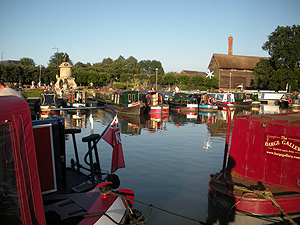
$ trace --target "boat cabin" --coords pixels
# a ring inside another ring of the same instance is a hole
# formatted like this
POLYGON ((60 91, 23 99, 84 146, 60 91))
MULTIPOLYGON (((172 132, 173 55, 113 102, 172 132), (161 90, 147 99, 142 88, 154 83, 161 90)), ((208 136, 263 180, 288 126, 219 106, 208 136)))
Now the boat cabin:
POLYGON ((68 98, 68 106, 75 107, 83 107, 87 106, 87 95, 86 91, 78 90, 73 90, 69 93, 68 98))
POLYGON ((142 100, 142 96, 140 92, 138 91, 104 91, 100 90, 102 91, 97 91, 95 94, 95 98, 101 99, 106 102, 116 105, 124 105, 126 108, 127 106, 129 107, 136 103, 138 103, 142 100))
MULTIPOLYGON (((125 200, 125 205, 120 198, 114 195, 103 195, 97 190, 92 190, 102 182, 111 181, 111 188, 116 188, 120 185, 117 176, 101 170, 99 156, 96 145, 103 135, 95 134, 82 138, 82 142, 86 142, 87 146, 86 155, 88 161, 81 159, 81 161, 74 143, 74 157, 69 168, 66 164, 65 135, 72 135, 72 139, 81 130, 75 129, 64 129, 64 118, 55 117, 44 120, 32 121, 28 105, 25 100, 15 96, 0 96, 1 105, 0 110, 0 207, 0 216, 1 224, 79 224, 93 224, 102 220, 102 224, 111 224, 104 222, 107 218, 100 215, 87 218, 83 215, 100 211, 108 214, 119 223, 124 223, 126 208, 132 204, 125 200), (83 164, 84 160, 87 164, 83 164)), ((133 194, 129 189, 123 189, 124 192, 133 194)))
POLYGON ((175 92, 174 95, 169 98, 169 104, 174 105, 195 104, 199 104, 200 99, 200 95, 198 94, 193 94, 182 92, 175 92))
MULTIPOLYGON (((217 212, 220 208, 218 202, 222 201, 228 204, 227 218, 217 218, 236 222, 228 224, 272 224, 285 220, 291 221, 291 217, 300 219, 300 120, 300 113, 286 113, 282 114, 274 114, 239 116, 235 116, 234 126, 232 132, 231 144, 227 163, 227 156, 228 138, 225 147, 223 163, 223 168, 219 173, 211 174, 209 182, 209 193, 208 218, 211 222, 221 215, 217 212)), ((230 132, 230 123, 229 121, 227 136, 230 132)))

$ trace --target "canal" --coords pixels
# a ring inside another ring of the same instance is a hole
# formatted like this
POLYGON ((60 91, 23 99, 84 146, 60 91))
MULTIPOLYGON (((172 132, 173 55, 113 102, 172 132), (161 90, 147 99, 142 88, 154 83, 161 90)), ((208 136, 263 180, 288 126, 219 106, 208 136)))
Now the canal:
MULTIPOLYGON (((208 183, 209 175, 221 170, 223 158, 227 125, 227 112, 220 110, 212 115, 207 113, 192 115, 170 114, 167 118, 155 119, 148 116, 134 117, 118 116, 122 132, 121 136, 126 167, 115 171, 121 182, 120 188, 130 188, 135 194, 136 200, 197 220, 206 221, 208 183)), ((83 158, 87 151, 87 144, 81 142, 81 138, 93 133, 101 133, 111 120, 112 115, 106 111, 94 110, 83 113, 64 114, 66 127, 81 128, 81 133, 77 135, 77 142, 79 153, 83 158)), ((174 224, 196 224, 191 222, 153 210, 147 224, 174 224)), ((110 171, 112 148, 102 139, 98 144, 100 154, 101 168, 110 171)), ((232 111, 232 119, 236 115, 275 113, 279 112, 278 106, 262 105, 259 110, 253 111, 249 109, 232 111)), ((67 137, 66 147, 67 155, 67 164, 74 158, 73 147, 71 138, 67 137)), ((135 203, 133 207, 142 212, 147 208, 135 203)))

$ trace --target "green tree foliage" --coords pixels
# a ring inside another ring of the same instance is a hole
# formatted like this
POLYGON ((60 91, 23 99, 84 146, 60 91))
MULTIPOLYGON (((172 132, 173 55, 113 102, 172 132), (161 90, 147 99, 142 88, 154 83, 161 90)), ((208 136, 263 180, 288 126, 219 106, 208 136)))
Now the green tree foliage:
POLYGON ((196 73, 192 75, 191 80, 192 84, 196 85, 197 86, 204 86, 205 84, 205 78, 202 74, 198 73, 196 73))
POLYGON ((9 63, 5 68, 5 74, 6 76, 4 77, 4 81, 9 82, 19 82, 19 81, 21 74, 21 70, 19 66, 13 63, 9 63))
POLYGON ((206 77, 205 80, 205 86, 208 88, 218 88, 219 83, 219 79, 215 76, 211 77, 212 78, 206 77))
POLYGON ((182 85, 186 85, 190 83, 191 81, 190 77, 186 74, 179 74, 177 78, 178 83, 180 83, 182 85))
POLYGON ((134 77, 134 75, 129 73, 123 73, 125 74, 121 74, 120 77, 120 82, 123 82, 124 83, 132 81, 134 77))
POLYGON ((35 63, 33 59, 24 57, 20 59, 18 65, 29 66, 35 66, 35 63))
POLYGON ((292 90, 299 90, 300 70, 300 25, 293 25, 292 27, 288 26, 284 27, 278 26, 268 37, 268 41, 265 42, 262 47, 263 50, 267 51, 270 56, 270 59, 261 59, 258 65, 253 72, 255 76, 255 83, 258 88, 265 89, 281 90, 285 88, 287 84, 291 85, 292 90))
POLYGON ((166 73, 163 77, 164 84, 173 85, 176 83, 176 77, 174 72, 170 72, 166 73))
MULTIPOLYGON (((60 52, 56 53, 58 52, 55 53, 51 56, 49 61, 48 63, 49 67, 50 65, 54 66, 61 65, 61 64, 63 61, 63 59, 65 55, 65 53, 60 52)), ((69 62, 72 66, 73 65, 72 61, 69 57, 69 62)))

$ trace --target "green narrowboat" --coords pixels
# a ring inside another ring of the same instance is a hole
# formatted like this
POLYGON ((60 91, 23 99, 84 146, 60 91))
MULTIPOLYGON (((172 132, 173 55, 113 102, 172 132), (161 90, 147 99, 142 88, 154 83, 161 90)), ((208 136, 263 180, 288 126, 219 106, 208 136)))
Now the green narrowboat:
POLYGON ((142 94, 138 91, 120 91, 116 90, 110 91, 104 91, 100 90, 95 92, 94 97, 98 102, 98 106, 99 105, 109 106, 113 108, 119 113, 121 113, 129 115, 140 115, 144 113, 145 109, 145 104, 141 102, 142 98, 142 94))

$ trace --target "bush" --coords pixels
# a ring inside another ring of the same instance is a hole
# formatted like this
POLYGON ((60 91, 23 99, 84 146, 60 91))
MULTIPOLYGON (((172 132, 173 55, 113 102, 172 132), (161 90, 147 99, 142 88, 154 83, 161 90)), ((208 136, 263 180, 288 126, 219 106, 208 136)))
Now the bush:
POLYGON ((121 83, 114 83, 113 86, 114 89, 126 89, 126 85, 125 85, 121 83))

